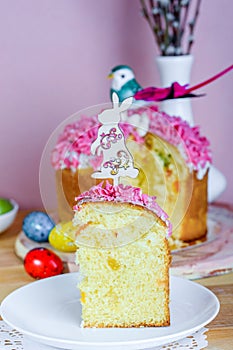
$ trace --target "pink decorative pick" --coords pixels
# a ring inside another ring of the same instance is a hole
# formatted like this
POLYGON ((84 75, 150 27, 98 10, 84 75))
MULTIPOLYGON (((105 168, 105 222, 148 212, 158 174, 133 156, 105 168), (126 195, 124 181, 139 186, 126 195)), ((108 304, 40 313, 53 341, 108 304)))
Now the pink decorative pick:
POLYGON ((128 176, 134 178, 138 175, 139 170, 135 168, 132 156, 128 149, 127 149, 123 132, 119 125, 121 118, 121 113, 129 109, 133 101, 132 97, 125 99, 120 105, 119 99, 116 93, 113 93, 112 98, 113 104, 113 108, 105 110, 98 115, 98 119, 101 124, 100 128, 98 130, 98 134, 96 139, 91 146, 91 152, 93 155, 102 156, 103 158, 99 171, 94 172, 92 175, 93 178, 104 179, 112 178, 114 185, 118 185, 119 181, 119 177, 124 177, 128 176))

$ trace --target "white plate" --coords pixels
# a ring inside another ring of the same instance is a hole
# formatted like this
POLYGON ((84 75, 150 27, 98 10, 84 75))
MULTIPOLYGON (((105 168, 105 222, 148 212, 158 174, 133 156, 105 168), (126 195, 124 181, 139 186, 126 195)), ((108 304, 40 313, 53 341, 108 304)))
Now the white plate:
POLYGON ((219 310, 219 302, 216 296, 206 288, 200 285, 185 279, 171 276, 170 282, 171 292, 170 298, 171 324, 169 327, 147 328, 132 328, 92 329, 80 328, 81 318, 81 306, 79 300, 80 295, 76 287, 79 275, 78 273, 70 273, 34 282, 15 291, 6 297, 2 303, 1 308, 1 315, 5 322, 14 328, 18 330, 35 341, 60 348, 70 349, 74 350, 81 349, 89 350, 100 349, 110 349, 114 350, 121 349, 142 349, 160 345, 179 339, 191 334, 207 324, 216 316, 219 310))

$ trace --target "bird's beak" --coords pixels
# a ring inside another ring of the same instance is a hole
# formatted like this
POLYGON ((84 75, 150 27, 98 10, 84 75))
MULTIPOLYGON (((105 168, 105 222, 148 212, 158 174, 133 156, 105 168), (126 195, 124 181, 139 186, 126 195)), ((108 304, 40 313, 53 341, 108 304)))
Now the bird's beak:
POLYGON ((113 79, 113 73, 111 73, 106 77, 109 79, 113 79))

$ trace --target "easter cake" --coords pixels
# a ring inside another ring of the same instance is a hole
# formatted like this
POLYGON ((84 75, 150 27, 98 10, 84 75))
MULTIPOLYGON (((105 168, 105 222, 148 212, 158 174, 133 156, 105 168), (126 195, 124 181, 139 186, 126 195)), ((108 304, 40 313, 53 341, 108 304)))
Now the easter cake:
MULTIPOLYGON (((122 121, 120 125, 125 137, 127 146, 134 158, 135 165, 139 170, 139 174, 135 179, 129 178, 123 179, 119 181, 141 188, 143 192, 151 196, 156 196, 158 203, 169 216, 173 226, 173 234, 169 244, 177 246, 181 242, 187 242, 205 238, 207 231, 207 193, 208 171, 211 161, 211 153, 208 140, 200 134, 199 126, 192 127, 180 118, 170 116, 158 110, 157 106, 151 104, 150 106, 131 109, 122 114, 122 121)), ((70 220, 73 215, 72 209, 75 203, 75 197, 99 182, 90 176, 101 162, 101 156, 91 154, 91 146, 96 137, 100 124, 96 115, 81 118, 75 122, 67 125, 62 132, 52 153, 52 164, 55 170, 57 191, 59 216, 61 221, 70 220)), ((117 167, 112 170, 117 171, 117 167)))
POLYGON ((75 212, 73 221, 73 225, 78 229, 73 237, 78 248, 76 255, 76 262, 79 266, 81 277, 78 287, 80 290, 82 310, 82 327, 143 327, 168 326, 170 322, 169 297, 169 277, 170 255, 167 237, 171 232, 171 225, 167 216, 157 203, 154 198, 142 193, 141 189, 130 186, 119 185, 114 186, 107 182, 105 185, 101 184, 95 186, 77 197, 77 203, 74 208, 75 212))

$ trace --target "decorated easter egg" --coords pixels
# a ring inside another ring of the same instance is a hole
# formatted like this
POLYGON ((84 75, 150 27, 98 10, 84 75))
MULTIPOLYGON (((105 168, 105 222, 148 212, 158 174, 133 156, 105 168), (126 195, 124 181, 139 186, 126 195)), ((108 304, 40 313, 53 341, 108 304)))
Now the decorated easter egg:
POLYGON ((0 198, 0 215, 3 214, 4 214, 12 210, 13 209, 13 205, 12 204, 9 200, 4 198, 0 198))
POLYGON ((63 252, 74 252, 78 249, 77 248, 72 238, 70 237, 74 237, 74 233, 77 231, 77 227, 75 228, 72 223, 72 221, 68 222, 62 223, 60 223, 54 227, 51 231, 49 235, 49 243, 50 243, 52 247, 63 252))
POLYGON ((24 219, 22 228, 27 237, 34 241, 39 242, 46 242, 48 241, 48 237, 50 232, 55 225, 51 218, 46 214, 46 213, 38 211, 34 211, 27 215, 24 219))
POLYGON ((54 253, 50 250, 46 248, 34 248, 27 253, 24 260, 24 266, 27 273, 31 276, 36 279, 41 279, 61 274, 63 270, 63 264, 61 259, 54 253))

